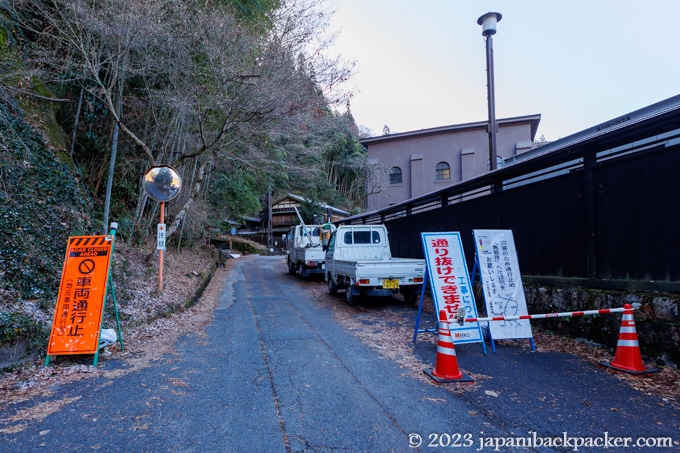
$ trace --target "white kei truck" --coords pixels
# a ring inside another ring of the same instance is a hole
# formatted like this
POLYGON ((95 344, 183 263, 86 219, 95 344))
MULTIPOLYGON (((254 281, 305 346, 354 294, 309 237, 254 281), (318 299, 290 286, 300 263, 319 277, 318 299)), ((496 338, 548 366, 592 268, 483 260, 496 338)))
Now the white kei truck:
POLYGON ((400 292, 408 303, 417 303, 424 280, 426 263, 424 259, 400 258, 392 257, 386 227, 382 225, 340 225, 331 237, 325 257, 325 269, 324 274, 330 294, 336 294, 339 289, 345 289, 346 302, 350 305, 355 305, 361 296, 389 296, 400 292))
POLYGON ((305 225, 304 223, 290 228, 286 241, 287 266, 290 274, 296 274, 303 278, 313 274, 322 274, 324 271, 324 265, 325 253, 322 246, 321 235, 321 225, 305 225))

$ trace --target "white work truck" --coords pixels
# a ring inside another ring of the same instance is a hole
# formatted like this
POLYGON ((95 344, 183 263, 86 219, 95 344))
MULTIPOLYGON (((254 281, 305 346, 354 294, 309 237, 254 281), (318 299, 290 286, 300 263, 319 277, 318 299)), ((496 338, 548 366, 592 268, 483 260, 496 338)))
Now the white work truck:
POLYGON ((339 289, 345 289, 346 300, 349 305, 354 305, 360 296, 387 296, 397 293, 403 294, 406 301, 412 303, 417 302, 422 288, 426 263, 424 259, 398 258, 392 257, 386 227, 382 225, 349 225, 338 227, 331 237, 325 259, 325 269, 324 274, 330 294, 336 294, 339 289))
POLYGON ((311 274, 322 274, 324 271, 324 265, 325 253, 322 246, 321 235, 321 225, 308 225, 300 224, 290 228, 286 241, 287 257, 287 263, 289 274, 297 274, 303 278, 311 274))

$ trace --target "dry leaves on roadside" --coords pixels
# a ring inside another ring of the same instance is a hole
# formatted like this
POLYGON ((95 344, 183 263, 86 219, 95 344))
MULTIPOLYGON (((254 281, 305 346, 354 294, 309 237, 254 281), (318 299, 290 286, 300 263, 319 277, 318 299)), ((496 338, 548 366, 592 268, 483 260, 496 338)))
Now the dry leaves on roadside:
MULTIPOLYGON (((383 357, 396 362, 413 376, 425 382, 432 382, 422 371, 433 366, 433 363, 424 363, 415 356, 413 342, 409 340, 413 334, 413 316, 407 316, 398 311, 371 309, 347 306, 340 297, 328 295, 324 285, 310 288, 318 302, 330 304, 333 310, 335 320, 345 327, 367 345, 375 350, 383 357)), ((680 370, 666 365, 657 373, 640 376, 635 376, 607 369, 606 371, 633 388, 646 394, 660 397, 667 403, 680 408, 680 370)), ((600 362, 613 360, 613 354, 603 347, 581 339, 575 339, 544 331, 539 328, 534 328, 533 333, 536 349, 540 352, 554 351, 575 355, 598 366, 600 362)), ((432 316, 434 311, 431 299, 426 298, 422 313, 432 316)), ((474 388, 474 385, 450 387, 452 391, 460 392, 474 388)), ((426 335, 420 341, 428 341, 436 345, 436 335, 426 335)), ((486 376, 469 373, 476 380, 486 379, 486 376)), ((523 342, 520 347, 530 348, 529 342, 523 342)), ((501 340, 496 342, 500 347, 507 342, 501 340)))
POLYGON ((223 283, 232 265, 232 260, 227 260, 224 268, 218 268, 199 301, 188 309, 183 308, 195 295, 204 280, 198 276, 204 275, 213 267, 215 260, 214 255, 210 249, 187 249, 167 253, 164 268, 164 288, 162 292, 157 291, 158 281, 153 272, 149 272, 148 256, 138 251, 117 245, 118 264, 130 275, 131 284, 136 289, 132 292, 123 287, 116 287, 119 308, 123 313, 123 337, 124 351, 117 342, 100 351, 99 363, 103 364, 106 360, 124 359, 126 366, 108 370, 101 366, 93 367, 93 355, 65 356, 54 357, 47 368, 43 364, 43 359, 0 375, 0 408, 39 396, 51 396, 54 387, 96 376, 116 377, 150 365, 165 353, 171 351, 176 339, 186 331, 186 326, 192 326, 192 331, 200 333, 211 317, 223 283), (133 323, 125 323, 126 315, 133 323), (131 293, 134 297, 128 298, 131 293))

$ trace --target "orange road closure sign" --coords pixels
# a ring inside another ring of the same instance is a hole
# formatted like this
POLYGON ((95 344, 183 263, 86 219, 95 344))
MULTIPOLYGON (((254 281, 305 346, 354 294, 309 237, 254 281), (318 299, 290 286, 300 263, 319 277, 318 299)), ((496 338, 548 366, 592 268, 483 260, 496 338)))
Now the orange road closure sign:
POLYGON ((75 236, 69 237, 61 280, 48 347, 48 355, 93 354, 97 352, 107 286, 113 242, 113 237, 108 235, 101 236, 75 236))

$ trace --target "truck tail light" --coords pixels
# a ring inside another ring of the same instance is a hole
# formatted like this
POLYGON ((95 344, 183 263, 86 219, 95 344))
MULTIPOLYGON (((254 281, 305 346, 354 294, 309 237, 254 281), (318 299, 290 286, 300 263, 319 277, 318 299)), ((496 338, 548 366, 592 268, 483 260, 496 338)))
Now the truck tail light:
POLYGON ((370 279, 359 279, 358 284, 359 285, 366 285, 370 284, 370 279))
POLYGON ((310 262, 306 262, 306 266, 309 267, 316 267, 317 265, 317 263, 312 261, 308 261, 310 262))
POLYGON ((416 277, 413 279, 414 283, 422 283, 423 281, 423 277, 416 277))

